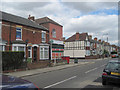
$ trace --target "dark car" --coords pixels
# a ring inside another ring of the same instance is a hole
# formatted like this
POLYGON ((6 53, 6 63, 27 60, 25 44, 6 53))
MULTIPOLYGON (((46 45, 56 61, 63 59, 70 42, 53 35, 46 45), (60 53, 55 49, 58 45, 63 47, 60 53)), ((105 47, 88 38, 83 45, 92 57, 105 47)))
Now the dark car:
POLYGON ((2 89, 5 90, 20 89, 23 90, 30 90, 28 89, 33 90, 39 90, 39 88, 34 84, 33 83, 23 79, 11 76, 5 75, 0 75, 0 78, 2 78, 2 86, 1 85, 0 87, 2 87, 2 89))
POLYGON ((106 65, 104 71, 103 69, 102 80, 102 84, 105 85, 109 84, 109 82, 120 84, 120 60, 110 60, 112 61, 108 61, 110 62, 106 65))

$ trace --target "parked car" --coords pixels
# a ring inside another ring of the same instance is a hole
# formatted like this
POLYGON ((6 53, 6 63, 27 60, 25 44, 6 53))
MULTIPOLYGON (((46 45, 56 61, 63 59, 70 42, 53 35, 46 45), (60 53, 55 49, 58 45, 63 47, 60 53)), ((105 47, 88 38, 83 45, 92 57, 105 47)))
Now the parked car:
POLYGON ((107 65, 106 64, 104 71, 103 69, 102 80, 102 85, 106 85, 110 83, 108 82, 116 83, 120 84, 120 60, 113 60, 109 61, 107 65))
POLYGON ((33 90, 39 90, 39 88, 34 84, 33 83, 23 79, 11 76, 5 75, 0 75, 0 78, 2 78, 2 86, 1 85, 0 87, 2 87, 2 89, 5 90, 9 90, 13 89, 11 90, 16 89, 14 90, 18 89, 25 90, 30 90, 28 89, 33 90))
POLYGON ((117 58, 118 56, 118 54, 112 54, 111 57, 113 58, 117 58))

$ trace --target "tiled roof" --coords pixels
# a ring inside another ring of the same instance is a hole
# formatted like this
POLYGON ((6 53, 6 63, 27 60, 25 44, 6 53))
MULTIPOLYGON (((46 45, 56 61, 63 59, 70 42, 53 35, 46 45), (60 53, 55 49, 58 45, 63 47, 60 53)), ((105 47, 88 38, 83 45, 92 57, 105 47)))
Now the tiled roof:
MULTIPOLYGON (((79 34, 79 40, 83 41, 87 39, 85 38, 89 35, 86 33, 83 33, 79 34)), ((70 37, 66 40, 64 41, 69 42, 77 40, 76 39, 76 34, 74 34, 74 35, 70 37)))
POLYGON ((82 41, 87 39, 85 38, 89 35, 86 33, 82 33, 80 34, 79 35, 79 39, 82 41))
POLYGON ((64 41, 66 42, 70 42, 75 41, 76 37, 76 34, 74 34, 74 35, 70 37, 66 40, 64 41))
POLYGON ((36 19, 35 22, 41 25, 41 24, 48 23, 52 23, 60 26, 63 26, 58 23, 47 17, 43 17, 43 18, 36 19))
MULTIPOLYGON (((12 23, 20 24, 21 25, 29 26, 34 28, 37 28, 37 29, 42 29, 42 30, 48 31, 48 29, 40 25, 39 25, 33 21, 30 20, 19 16, 13 15, 5 12, 0 12, 0 16, 2 16, 2 19, 4 21, 12 22, 12 23), (1 14, 3 14, 1 15, 1 14)), ((0 19, 1 19, 1 18, 0 19)))

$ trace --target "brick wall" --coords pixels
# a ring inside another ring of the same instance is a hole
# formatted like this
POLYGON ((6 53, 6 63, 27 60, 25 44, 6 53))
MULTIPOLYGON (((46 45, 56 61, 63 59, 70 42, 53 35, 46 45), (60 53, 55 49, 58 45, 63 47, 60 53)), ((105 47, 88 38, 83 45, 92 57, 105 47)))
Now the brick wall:
MULTIPOLYGON (((42 40, 41 35, 42 30, 26 26, 22 25, 19 26, 22 26, 22 39, 25 43, 26 40, 28 40, 28 43, 36 44, 40 44, 42 40)), ((11 23, 3 21, 2 24, 2 40, 6 40, 8 42, 5 48, 7 49, 5 50, 9 50, 9 46, 10 47, 10 50, 12 50, 12 46, 10 45, 9 45, 10 41, 10 37, 9 39, 10 35, 10 28, 11 30, 11 42, 17 40, 16 39, 16 25, 17 25, 19 24, 11 23)), ((49 43, 49 31, 46 31, 46 42, 44 43, 49 43)), ((37 60, 41 59, 40 58, 40 51, 38 46, 37 48, 37 60)), ((33 56, 33 47, 32 49, 32 58, 33 56)), ((27 52, 26 52, 27 54, 29 53, 27 52)), ((28 55, 27 56, 28 58, 28 55)))
MULTIPOLYGON (((40 44, 41 42, 41 32, 42 30, 29 27, 21 25, 22 27, 22 39, 23 41, 28 40, 30 41, 28 43, 36 44, 40 44)), ((9 41, 10 29, 10 24, 11 26, 11 41, 15 41, 16 39, 16 26, 17 24, 6 22, 1 22, 3 23, 2 28, 2 39, 7 41, 9 45, 9 41)), ((46 39, 47 37, 46 41, 48 44, 49 39, 49 35, 48 37, 49 32, 47 30, 46 35, 46 39)))
POLYGON ((76 40, 79 40, 79 32, 77 32, 76 35, 76 40))
POLYGON ((61 26, 49 23, 49 33, 50 39, 59 40, 61 40, 62 42, 63 34, 62 27, 61 26), (56 38, 52 37, 52 30, 55 29, 56 33, 56 38))

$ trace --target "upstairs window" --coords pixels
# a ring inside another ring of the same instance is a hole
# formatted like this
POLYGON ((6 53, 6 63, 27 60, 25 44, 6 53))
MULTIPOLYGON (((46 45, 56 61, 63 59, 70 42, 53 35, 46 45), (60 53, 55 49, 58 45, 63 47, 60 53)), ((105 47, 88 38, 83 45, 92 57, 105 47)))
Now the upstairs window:
POLYGON ((56 38, 56 32, 54 28, 52 31, 52 37, 55 38, 56 38))
POLYGON ((22 38, 22 27, 16 27, 16 40, 21 40, 22 38))
POLYGON ((46 40, 46 32, 42 31, 42 42, 45 42, 46 40))

